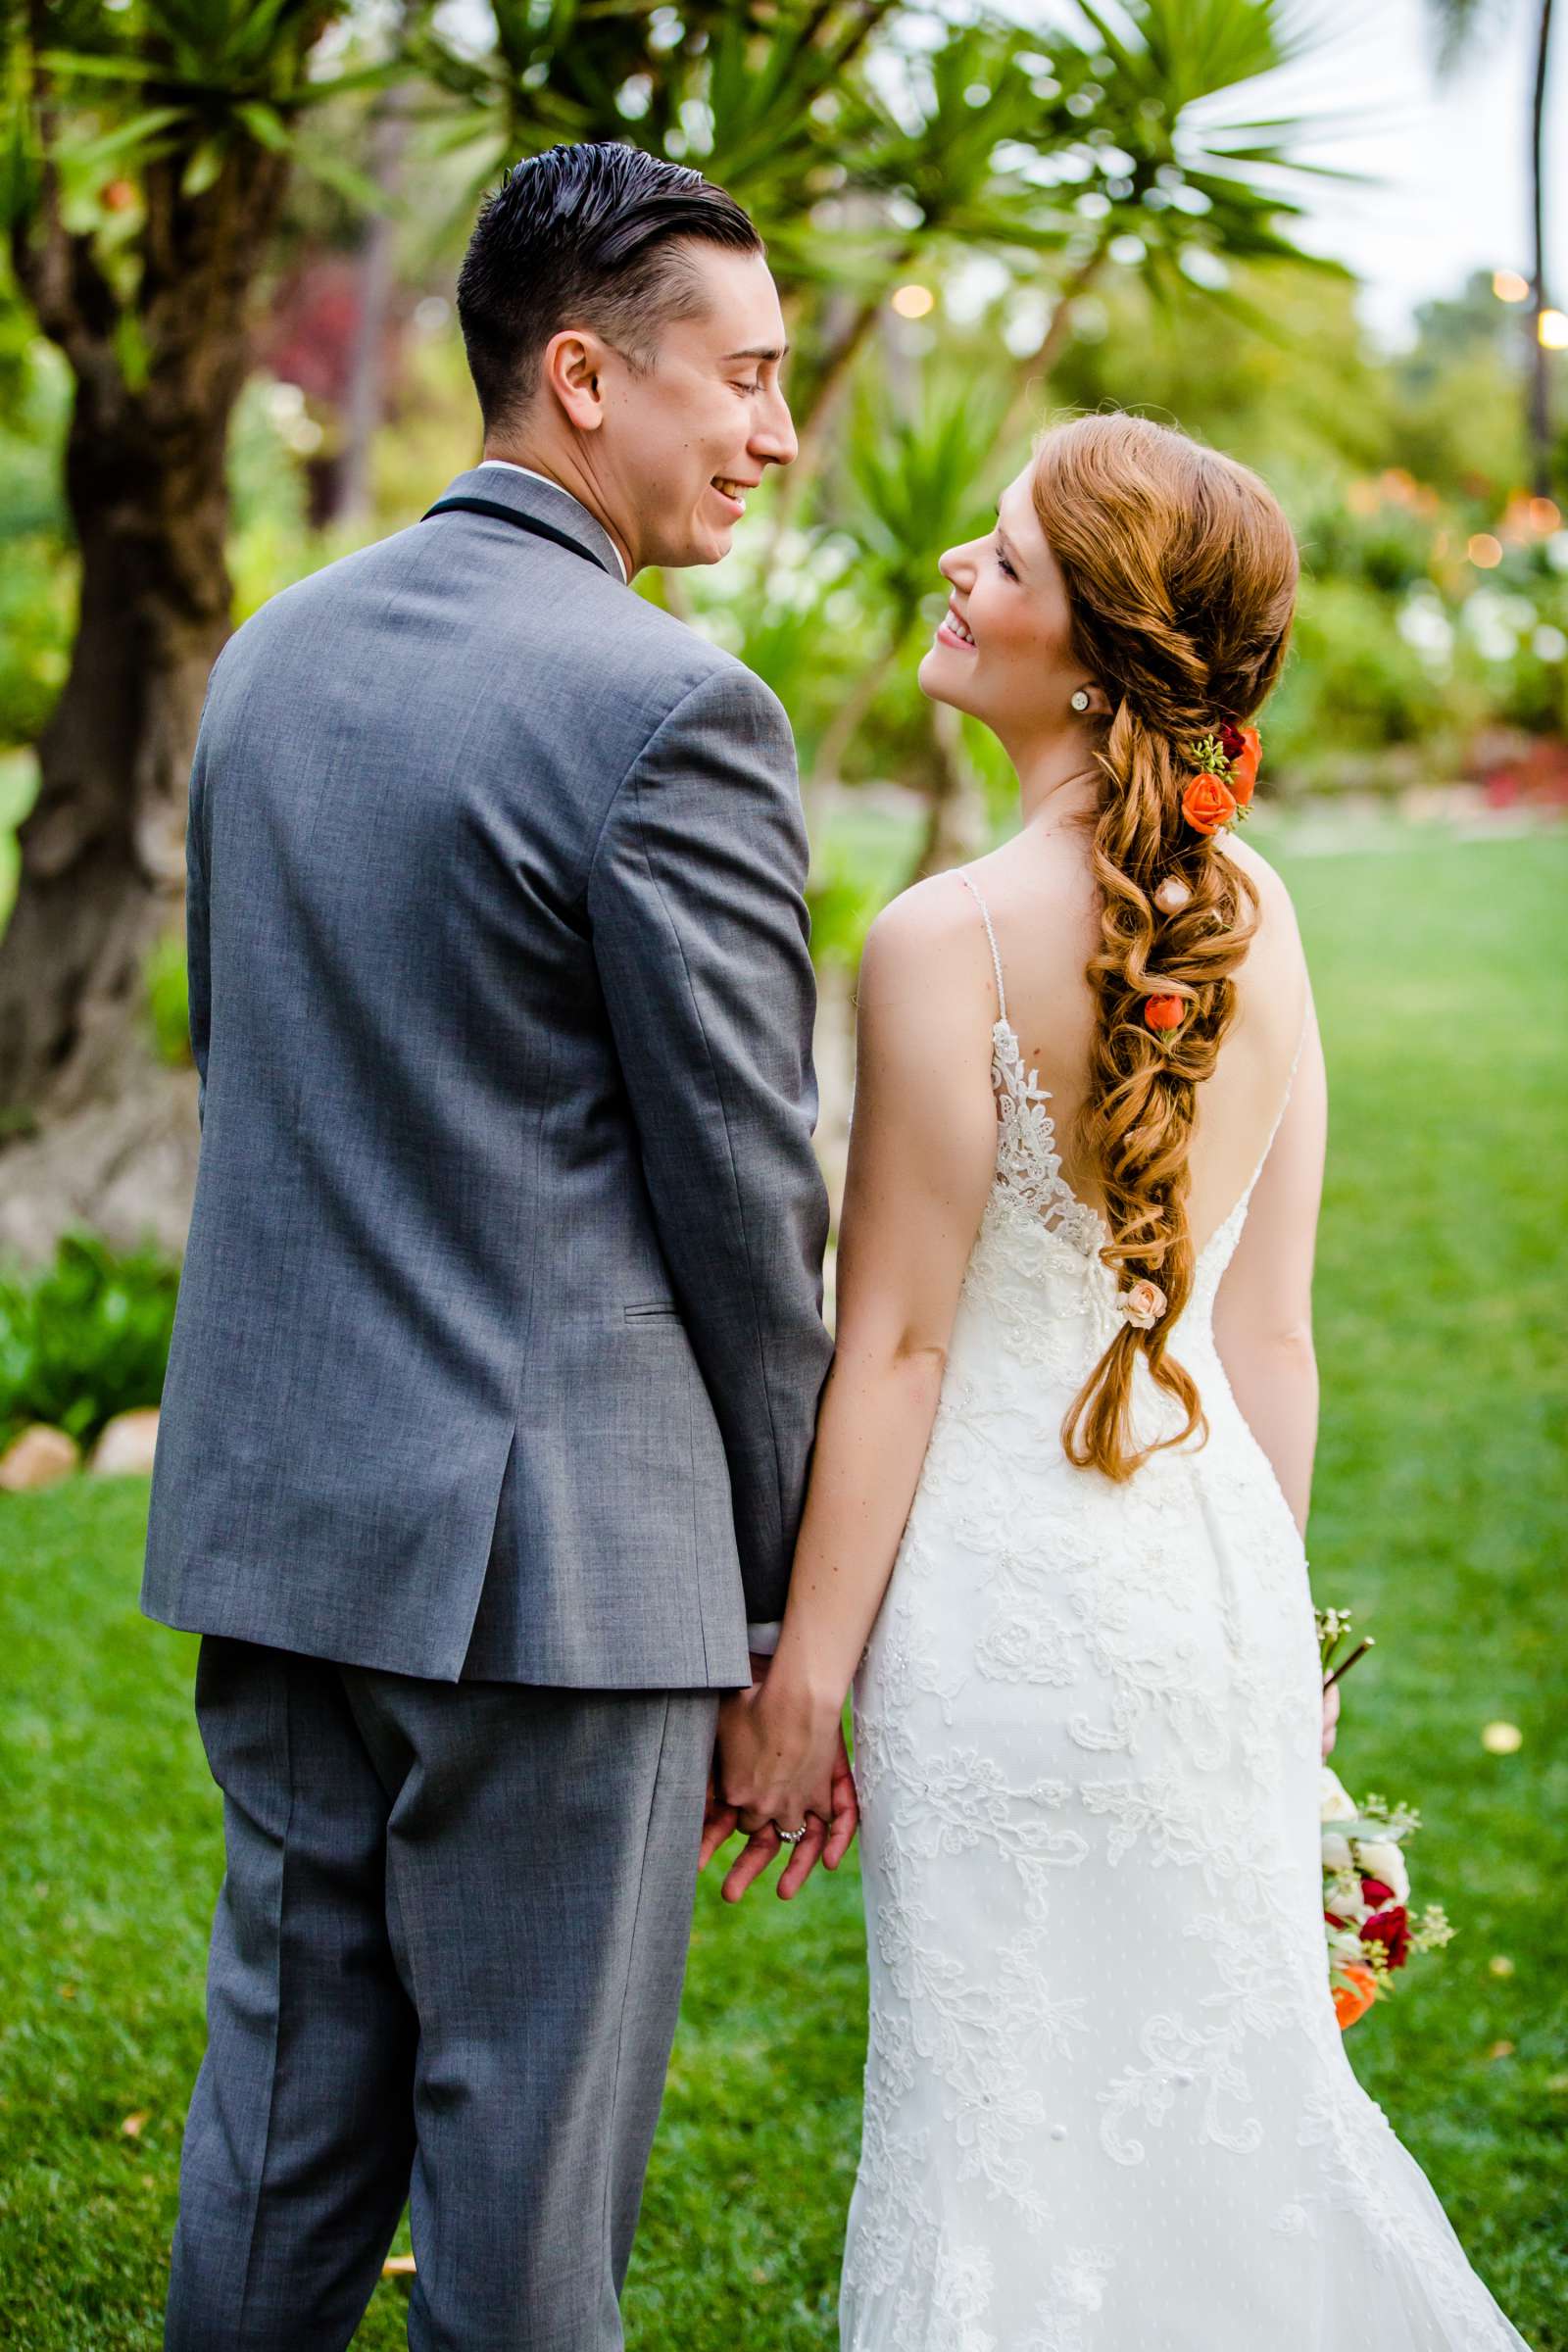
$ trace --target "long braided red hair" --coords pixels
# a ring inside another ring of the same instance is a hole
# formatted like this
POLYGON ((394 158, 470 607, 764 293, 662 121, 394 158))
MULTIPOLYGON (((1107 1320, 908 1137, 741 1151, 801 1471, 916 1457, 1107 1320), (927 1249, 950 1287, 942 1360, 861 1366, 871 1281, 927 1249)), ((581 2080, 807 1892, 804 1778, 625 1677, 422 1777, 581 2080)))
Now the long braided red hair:
POLYGON ((1080 1152, 1097 1173, 1111 1238, 1102 1254, 1126 1287, 1145 1277, 1165 1294, 1165 1311, 1149 1329, 1123 1325, 1068 1411, 1062 1437, 1070 1459, 1123 1481, 1159 1446, 1179 1444, 1202 1427, 1201 1401, 1190 1374, 1168 1351, 1169 1333, 1191 1293, 1195 1261, 1187 1210, 1196 1100, 1236 1011, 1235 976, 1256 925, 1253 885, 1214 838, 1192 829, 1180 807, 1194 768, 1188 747, 1225 722, 1250 722, 1274 684, 1286 652, 1299 567, 1294 537, 1274 497, 1250 470, 1174 430, 1125 413, 1081 416, 1047 432, 1035 452, 1033 505, 1066 587, 1076 656, 1112 705, 1096 756, 1101 778, 1091 858, 1100 900, 1100 945, 1087 969, 1098 1010, 1087 1098, 1077 1128, 1080 1152), (1133 1378, 1138 1360, 1186 1416, 1172 1434, 1141 1446, 1132 1426, 1133 1378), (1181 1000, 1181 1025, 1156 1037, 1143 1014, 1151 995, 1181 1000), (1171 876, 1189 892, 1176 911, 1163 911, 1154 893, 1171 876))

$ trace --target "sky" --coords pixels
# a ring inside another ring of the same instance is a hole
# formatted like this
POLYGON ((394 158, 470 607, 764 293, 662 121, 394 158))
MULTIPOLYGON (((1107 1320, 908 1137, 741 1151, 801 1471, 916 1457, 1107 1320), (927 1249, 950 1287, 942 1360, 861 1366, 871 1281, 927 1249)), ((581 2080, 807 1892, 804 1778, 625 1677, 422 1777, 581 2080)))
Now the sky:
MULTIPOLYGON (((1314 0, 1313 18, 1328 28, 1328 41, 1310 60, 1253 87, 1253 93, 1289 109, 1334 118, 1336 134, 1307 149, 1318 161, 1375 176, 1374 185, 1315 195, 1302 241, 1346 261, 1364 281, 1360 312, 1382 341, 1407 340, 1415 305, 1433 294, 1455 292, 1473 269, 1530 270, 1529 115, 1540 0, 1497 0, 1462 67, 1446 81, 1437 77, 1426 0, 1314 0)), ((1554 24, 1547 120, 1547 294, 1559 308, 1568 306, 1568 18, 1554 24)))

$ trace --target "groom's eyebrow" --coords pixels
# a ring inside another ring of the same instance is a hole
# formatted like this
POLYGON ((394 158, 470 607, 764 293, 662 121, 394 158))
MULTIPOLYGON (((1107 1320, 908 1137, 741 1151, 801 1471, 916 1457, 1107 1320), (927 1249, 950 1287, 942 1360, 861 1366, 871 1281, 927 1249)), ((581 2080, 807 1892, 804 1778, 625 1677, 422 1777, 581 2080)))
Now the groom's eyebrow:
POLYGON ((779 363, 787 356, 789 348, 787 344, 781 347, 756 347, 723 355, 720 364, 725 365, 741 359, 779 363))

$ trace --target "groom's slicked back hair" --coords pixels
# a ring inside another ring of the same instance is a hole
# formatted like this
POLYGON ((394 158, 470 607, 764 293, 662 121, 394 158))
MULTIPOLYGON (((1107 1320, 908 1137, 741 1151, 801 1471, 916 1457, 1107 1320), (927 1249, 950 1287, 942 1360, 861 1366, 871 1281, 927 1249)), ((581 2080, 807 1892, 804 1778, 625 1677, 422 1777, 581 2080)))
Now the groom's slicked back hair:
POLYGON ((560 145, 510 169, 482 207, 460 273, 457 300, 467 359, 487 428, 514 420, 538 391, 541 355, 553 335, 569 325, 591 326, 641 373, 655 366, 661 329, 675 319, 703 315, 707 300, 690 257, 691 241, 704 241, 735 251, 760 253, 763 245, 752 220, 733 198, 696 172, 617 142, 560 145))

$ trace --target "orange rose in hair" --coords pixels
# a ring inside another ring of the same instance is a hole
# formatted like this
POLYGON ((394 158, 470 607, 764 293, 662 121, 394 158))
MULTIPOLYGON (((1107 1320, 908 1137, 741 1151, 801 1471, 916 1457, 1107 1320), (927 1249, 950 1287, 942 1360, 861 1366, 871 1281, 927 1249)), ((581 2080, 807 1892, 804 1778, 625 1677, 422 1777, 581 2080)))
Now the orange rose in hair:
POLYGON ((1144 1013, 1148 1026, 1156 1031, 1174 1030, 1180 1026, 1185 1014, 1185 1004, 1181 998, 1174 996, 1158 996, 1146 999, 1144 1013))
POLYGON ((1182 812, 1188 823, 1203 835, 1211 835, 1232 821, 1237 813, 1238 802, 1224 781, 1213 773, 1205 771, 1195 776, 1187 788, 1182 801, 1182 812))
POLYGON ((1246 808, 1252 799, 1260 757, 1260 736, 1255 728, 1247 727, 1236 730, 1244 748, 1234 757, 1229 782, 1230 790, 1240 806, 1246 808))

